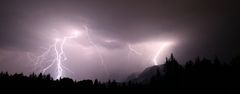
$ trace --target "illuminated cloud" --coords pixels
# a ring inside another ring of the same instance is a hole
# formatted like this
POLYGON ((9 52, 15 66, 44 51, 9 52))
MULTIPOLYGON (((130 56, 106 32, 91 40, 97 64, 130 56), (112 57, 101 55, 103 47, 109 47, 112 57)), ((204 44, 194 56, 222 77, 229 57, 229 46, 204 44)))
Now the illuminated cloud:
MULTIPOLYGON (((95 0, 79 1, 71 0, 36 0, 32 1, 26 0, 5 0, 0 3, 0 22, 0 71, 22 72, 26 74, 34 72, 38 72, 52 63, 43 63, 39 69, 40 65, 33 63, 35 56, 40 56, 43 52, 47 50, 49 46, 55 43, 57 38, 61 42, 62 38, 71 34, 79 36, 66 41, 63 49, 68 59, 64 65, 74 73, 66 71, 65 76, 80 80, 81 79, 93 79, 98 78, 102 80, 114 79, 118 80, 122 80, 130 74, 136 72, 142 71, 145 67, 164 63, 166 57, 173 53, 179 61, 184 61, 200 56, 209 56, 220 55, 225 59, 226 54, 235 55, 240 52, 238 43, 232 41, 239 40, 239 34, 234 31, 239 31, 238 21, 239 17, 235 15, 239 10, 235 7, 225 7, 230 3, 218 2, 213 9, 213 4, 207 0, 192 1, 190 0, 170 0, 166 1, 158 0, 95 0), (199 9, 205 9, 205 11, 199 11, 199 9), (17 60, 21 57, 20 61, 17 60)), ((44 72, 55 74, 54 67, 44 72)), ((48 58, 54 58, 54 55, 50 55, 48 58)))

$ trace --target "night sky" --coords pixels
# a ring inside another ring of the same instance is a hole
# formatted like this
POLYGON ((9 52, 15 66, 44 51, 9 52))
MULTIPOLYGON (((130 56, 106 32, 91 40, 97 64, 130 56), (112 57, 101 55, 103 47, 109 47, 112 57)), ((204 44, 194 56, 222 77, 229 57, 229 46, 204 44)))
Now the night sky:
MULTIPOLYGON (((45 51, 50 45, 54 43, 54 39, 66 36, 72 31, 77 30, 82 34, 79 37, 67 40, 64 46, 64 51, 68 59, 64 62, 64 66, 72 71, 65 70, 63 76, 79 80, 84 79, 93 79, 98 78, 102 80, 113 79, 120 80, 124 80, 129 74, 139 72, 145 68, 154 65, 152 60, 159 50, 158 64, 164 63, 166 57, 173 53, 177 60, 183 63, 198 56, 210 58, 217 56, 223 61, 229 61, 232 57, 240 54, 240 21, 239 16, 240 8, 239 3, 232 0, 0 0, 0 71, 7 71, 11 73, 22 72, 27 75, 34 72, 41 73, 43 68, 48 66, 50 62, 46 60, 41 64, 37 64, 33 61, 45 51), (88 34, 85 32, 87 26, 88 34), (163 47, 167 43, 170 45, 163 47), (102 57, 103 62, 100 61, 102 57)), ((56 72, 54 65, 45 72, 50 73, 54 76, 56 72)))

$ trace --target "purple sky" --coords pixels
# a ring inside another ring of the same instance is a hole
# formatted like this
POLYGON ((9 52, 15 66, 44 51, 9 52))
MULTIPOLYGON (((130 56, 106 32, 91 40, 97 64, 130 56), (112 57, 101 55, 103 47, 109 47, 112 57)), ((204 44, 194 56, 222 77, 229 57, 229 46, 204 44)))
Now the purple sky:
MULTIPOLYGON (((194 58, 198 56, 211 58, 217 55, 222 60, 228 60, 233 56, 240 54, 239 46, 239 17, 238 13, 239 5, 232 0, 143 0, 56 0, 2 0, 0 4, 0 71, 7 71, 11 73, 20 72, 27 74, 34 72, 40 72, 42 68, 47 66, 50 62, 46 61, 41 65, 31 61, 34 57, 40 55, 52 44, 56 38, 62 38, 75 30, 83 33, 76 38, 69 40, 65 43, 64 50, 68 59, 63 65, 73 72, 66 71, 64 75, 78 80, 83 79, 93 79, 98 78, 102 80, 113 79, 122 80, 130 74, 141 71, 145 68, 154 65, 152 60, 159 50, 158 63, 162 64, 164 60, 172 52, 181 63, 194 58), (87 24, 89 30, 90 42, 84 28, 87 24), (100 54, 104 62, 102 65, 99 55, 100 54), (164 43, 172 43, 164 48, 164 43)), ((55 75, 54 66, 45 72, 55 75)))

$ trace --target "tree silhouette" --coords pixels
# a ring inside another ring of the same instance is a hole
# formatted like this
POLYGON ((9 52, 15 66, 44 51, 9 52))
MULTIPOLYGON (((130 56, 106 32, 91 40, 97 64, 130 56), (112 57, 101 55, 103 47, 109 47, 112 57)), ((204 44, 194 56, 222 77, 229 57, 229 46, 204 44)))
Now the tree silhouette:
POLYGON ((101 82, 97 79, 93 80, 95 81, 90 80, 74 81, 69 78, 62 78, 58 80, 53 80, 49 73, 46 75, 41 73, 37 74, 33 73, 27 76, 22 73, 9 74, 8 72, 0 72, 0 91, 9 93, 16 90, 24 92, 30 92, 32 93, 37 92, 41 92, 43 93, 49 91, 62 93, 65 92, 67 93, 72 92, 77 92, 100 93, 160 93, 190 93, 188 94, 197 93, 239 93, 240 77, 240 57, 235 57, 229 62, 221 62, 217 56, 212 60, 207 59, 198 57, 193 61, 189 61, 182 65, 178 63, 178 61, 174 57, 172 53, 168 59, 167 57, 164 65, 158 65, 164 67, 155 67, 151 69, 156 69, 156 74, 149 79, 150 81, 145 82, 139 81, 141 82, 135 80, 139 78, 137 78, 124 82, 118 82, 114 80, 110 80, 106 82, 101 82))

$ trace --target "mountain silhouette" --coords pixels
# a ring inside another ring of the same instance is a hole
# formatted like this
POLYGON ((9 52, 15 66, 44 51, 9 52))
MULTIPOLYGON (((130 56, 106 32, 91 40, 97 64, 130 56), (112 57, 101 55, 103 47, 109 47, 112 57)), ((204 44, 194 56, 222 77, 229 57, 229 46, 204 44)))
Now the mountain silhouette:
POLYGON ((145 69, 140 73, 136 74, 137 73, 134 73, 127 77, 127 81, 130 81, 138 83, 140 82, 143 83, 149 83, 152 77, 153 77, 158 73, 156 72, 161 72, 159 73, 164 74, 164 65, 154 65, 156 66, 152 66, 148 67, 145 69))

